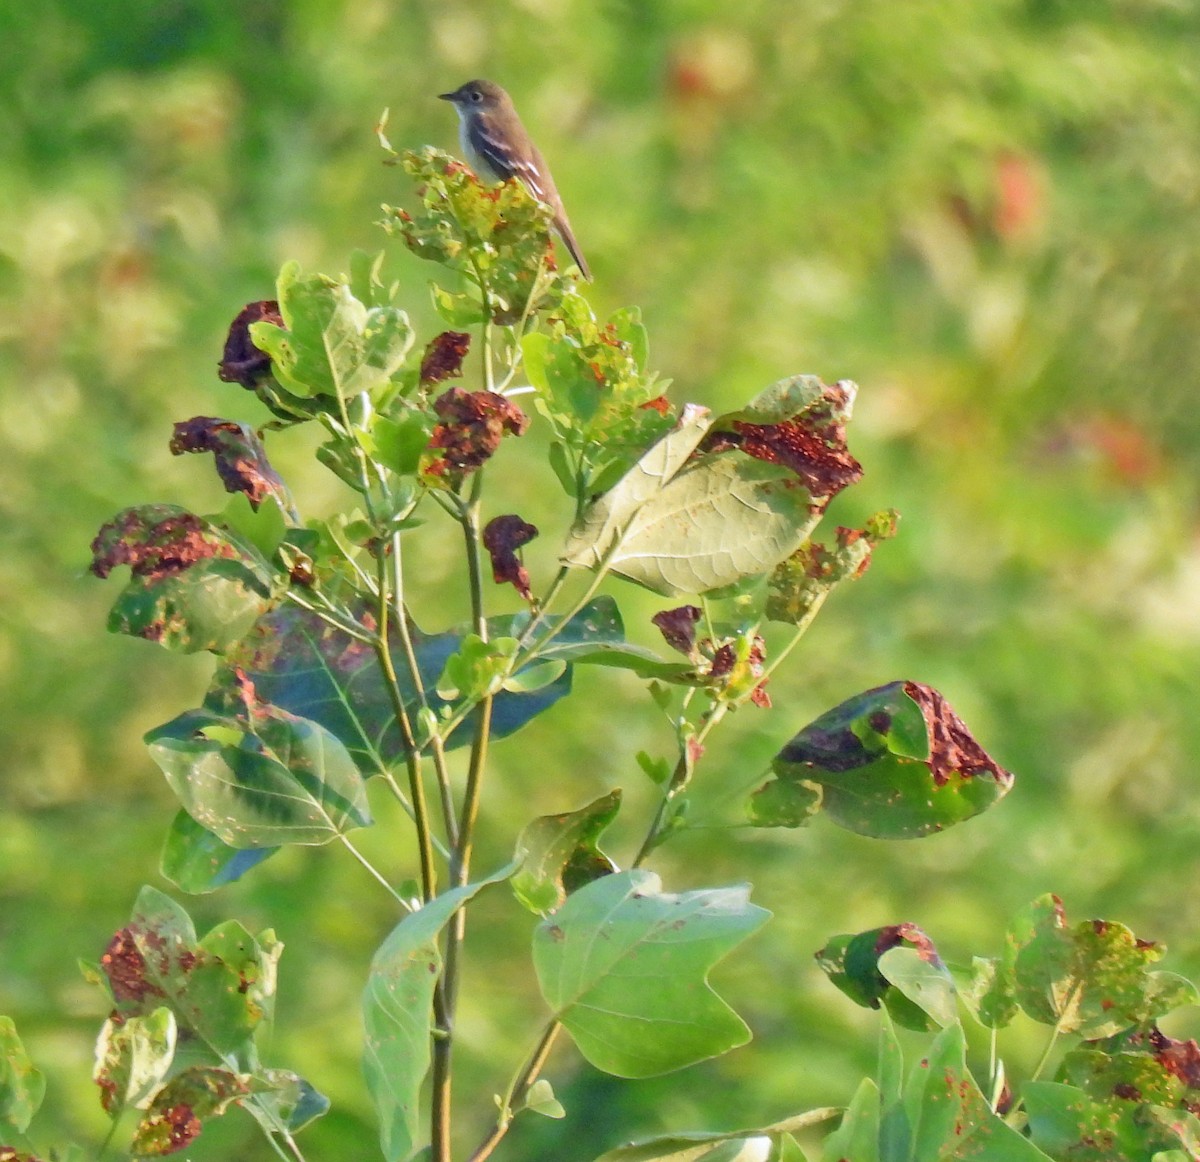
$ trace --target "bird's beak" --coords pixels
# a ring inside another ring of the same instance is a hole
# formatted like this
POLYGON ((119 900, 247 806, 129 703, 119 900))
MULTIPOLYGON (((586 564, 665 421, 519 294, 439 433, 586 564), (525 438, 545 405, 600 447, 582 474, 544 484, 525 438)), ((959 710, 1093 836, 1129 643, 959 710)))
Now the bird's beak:
POLYGON ((453 93, 444 93, 438 95, 438 99, 453 101, 458 94, 451 92, 453 93))

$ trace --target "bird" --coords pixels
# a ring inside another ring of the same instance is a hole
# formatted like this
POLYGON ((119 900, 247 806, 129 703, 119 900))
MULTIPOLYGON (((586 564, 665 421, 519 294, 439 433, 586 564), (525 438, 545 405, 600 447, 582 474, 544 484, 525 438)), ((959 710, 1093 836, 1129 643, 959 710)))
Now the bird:
POLYGON ((466 82, 454 91, 437 95, 440 99, 452 102, 459 116, 460 143, 468 162, 479 177, 498 182, 517 178, 536 199, 550 207, 553 212, 553 223, 583 277, 590 282, 591 273, 576 240, 549 168, 525 129, 507 92, 499 85, 487 80, 477 79, 466 82))

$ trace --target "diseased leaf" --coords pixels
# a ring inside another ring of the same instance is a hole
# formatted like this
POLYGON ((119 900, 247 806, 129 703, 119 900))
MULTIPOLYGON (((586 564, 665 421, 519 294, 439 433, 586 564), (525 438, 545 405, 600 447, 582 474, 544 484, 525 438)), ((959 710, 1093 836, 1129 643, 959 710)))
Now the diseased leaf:
POLYGON ((1053 1157, 1090 1162, 1109 1162, 1113 1159, 1153 1159, 1158 1162, 1172 1150, 1178 1150, 1187 1158, 1195 1158, 1200 1147, 1200 1120, 1186 1111, 1165 1111, 1133 1101, 1098 1102, 1076 1087, 1058 1083, 1031 1081, 1021 1087, 1032 1141, 1053 1157))
POLYGON ((451 916, 485 887, 509 877, 517 865, 512 864, 480 882, 447 891, 400 921, 375 953, 363 997, 365 1033, 364 1064, 368 1087, 379 1117, 381 1145, 386 1162, 406 1162, 417 1154, 421 1129, 419 1104, 422 1085, 429 1068, 433 994, 443 966, 438 937, 451 916))
POLYGON ((198 416, 175 424, 169 450, 176 455, 187 453, 212 453, 217 471, 227 492, 244 494, 255 511, 269 497, 274 499, 283 511, 294 516, 294 508, 288 488, 268 460, 265 449, 257 434, 246 424, 213 417, 198 416))
MULTIPOLYGON (((472 284, 482 277, 487 289, 488 310, 496 324, 511 325, 536 306, 552 308, 563 294, 563 281, 541 277, 546 267, 554 269, 550 231, 552 211, 533 196, 520 181, 505 182, 495 186, 483 183, 467 166, 439 150, 427 147, 404 153, 399 161, 420 191, 421 207, 411 211, 385 206, 383 226, 388 233, 399 236, 415 255, 461 272, 472 284)), ((451 297, 437 296, 434 304, 452 326, 469 326, 478 320, 472 294, 451 297)))
POLYGON ((940 831, 984 811, 1009 792, 1014 777, 992 761, 938 691, 915 682, 894 682, 853 697, 806 726, 776 756, 771 766, 777 780, 761 787, 749 804, 751 821, 760 826, 803 824, 820 806, 840 827, 877 838, 914 838, 940 831), (794 785, 793 793, 775 784, 794 785))
POLYGON ((230 1105, 249 1095, 253 1090, 252 1077, 215 1066, 190 1066, 173 1078, 158 1093, 134 1133, 131 1145, 134 1156, 162 1156, 175 1153, 190 1146, 201 1133, 205 1119, 222 1115, 230 1105))
POLYGON ((274 573, 253 547, 233 533, 174 505, 149 505, 126 509, 101 529, 92 543, 92 572, 103 578, 120 565, 130 565, 131 578, 115 602, 107 623, 110 631, 143 638, 187 654, 204 650, 221 653, 236 643, 277 600, 277 583, 274 573))
POLYGON ((181 1030, 190 1030, 219 1054, 244 1050, 257 1027, 270 1013, 274 998, 276 966, 282 947, 268 930, 257 940, 233 920, 214 929, 198 942, 189 916, 168 897, 148 886, 140 892, 130 923, 115 934, 100 962, 118 1013, 125 1017, 144 1016, 169 1005, 181 1030))
POLYGON ((1163 955, 1162 945, 1137 939, 1126 926, 1110 921, 1090 920, 1068 927, 1061 901, 1054 895, 1041 896, 1016 918, 1007 937, 1014 949, 1015 995, 1019 1004, 1032 1018, 1087 1038, 1105 1037, 1159 1016, 1183 1003, 1195 1003, 1195 988, 1179 989, 1177 976, 1166 980, 1146 968, 1163 955))
POLYGON ((749 1040, 749 1029, 706 982, 710 968, 765 922, 770 913, 749 903, 747 886, 672 894, 662 893, 658 877, 642 869, 602 877, 577 891, 534 932, 534 962, 542 994, 587 1060, 602 1070, 623 1077, 647 1077, 677 1069, 733 1049, 749 1040))
POLYGON ((320 724, 290 714, 273 706, 256 705, 246 718, 221 715, 202 709, 188 712, 146 734, 147 748, 189 815, 231 848, 275 847, 287 843, 324 844, 351 829, 371 824, 364 779, 354 761, 340 741, 320 724))
POLYGON ((930 967, 931 973, 921 978, 931 984, 931 977, 944 977, 947 987, 953 987, 935 947, 926 933, 915 924, 903 923, 869 930, 855 935, 833 936, 815 956, 818 964, 836 987, 857 1004, 874 1009, 884 1005, 895 1021, 904 1028, 927 1031, 954 1019, 951 995, 949 1012, 943 988, 933 1000, 934 1012, 900 988, 880 970, 880 959, 891 950, 908 948, 930 967))
POLYGON ((93 1079, 101 1091, 101 1105, 114 1120, 128 1107, 144 1107, 166 1078, 174 1059, 177 1029, 174 1013, 169 1007, 164 1006, 144 1015, 111 1017, 105 1022, 97 1043, 93 1079))
POLYGON ((599 877, 614 872, 616 867, 597 845, 600 834, 611 824, 621 805, 621 790, 617 789, 576 811, 534 819, 522 831, 517 844, 517 858, 523 862, 512 880, 512 888, 518 900, 533 913, 543 914, 560 906, 571 892, 599 877))

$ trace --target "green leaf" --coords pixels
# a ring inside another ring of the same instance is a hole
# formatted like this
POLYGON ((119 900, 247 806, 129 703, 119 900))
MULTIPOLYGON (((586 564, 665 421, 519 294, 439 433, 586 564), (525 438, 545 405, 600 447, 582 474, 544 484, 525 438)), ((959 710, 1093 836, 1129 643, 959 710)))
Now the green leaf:
POLYGON ((429 1068, 433 994, 442 970, 439 935, 454 913, 483 889, 508 877, 516 868, 515 862, 480 882, 450 890, 401 920, 374 954, 363 998, 365 1033, 364 1066, 367 1082, 380 1122, 380 1140, 386 1162, 406 1162, 417 1154, 420 1131, 420 1090, 429 1068))
POLYGON ((554 1119, 562 1119, 567 1115, 563 1106, 556 1098, 550 1082, 541 1077, 528 1090, 521 1108, 554 1119))
POLYGON ((317 1118, 324 1115, 330 1107, 330 1101, 303 1078, 290 1071, 278 1069, 260 1069, 254 1073, 255 1093, 254 1099, 245 1103, 245 1107, 268 1133, 276 1133, 281 1124, 291 1133, 295 1133, 317 1118))
POLYGON ((389 306, 368 307, 351 293, 348 284, 319 274, 303 275, 295 262, 283 266, 276 286, 284 327, 265 322, 251 324, 252 342, 271 357, 274 375, 287 390, 303 398, 326 396, 345 401, 360 393, 380 390, 401 367, 413 342, 413 331, 404 312, 389 306))
POLYGON ((164 1006, 144 1015, 110 1017, 104 1024, 96 1046, 96 1060, 93 1077, 101 1092, 101 1105, 114 1120, 128 1107, 144 1107, 165 1080, 174 1060, 177 1030, 175 1015, 169 1007, 164 1006))
POLYGON ((1106 1037, 1143 1021, 1148 1021, 1184 1003, 1195 1003, 1195 988, 1180 988, 1178 976, 1164 979, 1146 968, 1163 955, 1162 945, 1137 939, 1126 926, 1110 921, 1088 920, 1069 928, 1060 899, 1045 894, 1017 916, 1007 937, 1015 952, 1015 993, 1018 1003, 1034 1019, 1086 1038, 1106 1037))
POLYGON ((247 721, 201 709, 188 712, 146 734, 148 748, 187 812, 202 826, 232 848, 271 847, 287 843, 325 844, 347 831, 371 823, 364 781, 355 763, 340 741, 321 725, 271 706, 258 706, 247 721))
POLYGON ((416 410, 407 410, 394 417, 376 417, 371 428, 371 435, 375 445, 375 454, 380 463, 399 475, 414 475, 421 469, 421 458, 427 447, 435 426, 432 417, 416 410))
POLYGON ((463 638, 457 651, 448 657, 437 685, 438 695, 448 701, 460 698, 478 700, 501 689, 506 672, 519 649, 516 638, 506 637, 489 638, 486 642, 476 634, 467 634, 463 638))
POLYGON ((268 930, 257 941, 241 925, 231 921, 217 927, 198 942, 188 914, 163 893, 145 886, 139 894, 130 923, 115 934, 101 963, 118 1012, 125 1017, 144 1016, 168 1004, 181 1030, 190 1030, 220 1055, 244 1050, 257 1027, 270 1013, 274 997, 276 966, 282 947, 268 930))
POLYGON ((543 997, 572 1036, 584 1057, 598 1068, 618 1076, 637 1078, 668 1072, 727 1051, 749 1040, 749 1029, 706 982, 710 968, 766 921, 770 913, 749 903, 747 886, 672 894, 662 893, 659 877, 642 869, 596 879, 575 893, 534 932, 534 963, 543 997))
MULTIPOLYGON (((751 820, 760 825, 774 825, 773 817, 792 827, 816 809, 812 787, 821 787, 820 807, 841 827, 876 838, 914 838, 942 831, 989 808, 1009 791, 1014 777, 992 761, 938 691, 916 682, 893 682, 853 697, 806 726, 776 756, 771 767, 779 782, 796 784, 799 800, 789 815, 791 797, 776 788, 763 809, 751 802, 751 820)), ((762 797, 773 784, 768 783, 755 794, 762 797)))
MULTIPOLYGON (((903 923, 869 930, 855 935, 833 936, 816 955, 817 963, 836 987, 857 1004, 874 1009, 885 1006, 895 1022, 903 1027, 920 1031, 929 1031, 941 1023, 920 1003, 910 997, 880 971, 880 960, 891 950, 906 946, 928 964, 934 972, 922 976, 921 985, 934 989, 933 978, 946 972, 930 938, 916 924, 903 923)), ((934 1003, 939 1015, 945 1015, 946 1007, 935 995, 934 1003)))
POLYGON ((92 572, 103 578, 119 565, 130 565, 131 577, 114 604, 108 620, 109 631, 143 638, 181 652, 224 652, 241 639, 277 599, 275 574, 253 547, 237 535, 183 509, 169 505, 148 505, 126 509, 102 528, 93 542, 92 572))
POLYGON ((955 986, 952 977, 940 959, 912 947, 897 946, 886 951, 879 957, 878 966, 881 975, 926 1014, 940 1027, 946 1027, 958 1021, 955 986))
POLYGON ((602 1155, 596 1162, 727 1162, 803 1162, 804 1157, 791 1134, 835 1117, 841 1111, 831 1107, 809 1111, 759 1129, 724 1132, 694 1132, 667 1134, 619 1147, 602 1155))
POLYGON ((751 824, 758 827, 782 827, 793 828, 805 825, 819 813, 824 799, 822 784, 804 779, 787 780, 773 779, 764 784, 751 794, 746 803, 747 816, 751 824))
POLYGON ((236 881, 249 870, 275 853, 279 848, 271 847, 238 849, 230 846, 200 824, 185 810, 181 809, 175 816, 161 855, 160 869, 164 877, 189 894, 207 894, 228 883, 236 881))
POLYGON ((966 1066, 964 1035, 957 1022, 940 1031, 923 1057, 903 1080, 899 1045, 885 1016, 881 1030, 879 1071, 881 1086, 868 1079, 862 1083, 839 1128, 824 1141, 824 1162, 945 1162, 966 1158, 988 1162, 1047 1162, 1047 1156, 991 1110, 966 1066))
POLYGON ((823 1162, 879 1162, 879 1129, 880 1097, 879 1088, 868 1077, 861 1082, 837 1129, 826 1138, 823 1144, 823 1162))
POLYGON ((531 911, 540 915, 558 908, 571 892, 599 877, 616 871, 615 864, 598 848, 597 839, 615 818, 621 804, 621 790, 617 789, 576 811, 537 818, 523 828, 517 843, 517 859, 521 861, 520 870, 514 875, 511 885, 518 900, 531 911))
POLYGON ((1008 1026, 1019 1010, 1015 994, 1014 955, 1000 959, 973 957, 970 978, 959 985, 959 994, 974 1017, 985 1027, 997 1029, 1008 1026))
MULTIPOLYGON (((647 446, 670 429, 673 421, 663 393, 667 385, 645 369, 648 344, 635 309, 618 310, 607 321, 597 318, 587 300, 570 288, 564 293, 548 330, 527 334, 522 341, 524 368, 531 384, 538 390, 537 408, 550 423, 554 436, 572 450, 590 494, 605 492, 644 451, 647 446)), ((551 460, 568 495, 576 496, 580 488, 572 473, 558 471, 567 464, 556 464, 551 460)))
POLYGON ((41 1104, 45 1094, 45 1077, 33 1065, 16 1030, 14 1022, 8 1016, 0 1016, 0 1127, 9 1127, 22 1134, 26 1131, 33 1116, 41 1104))

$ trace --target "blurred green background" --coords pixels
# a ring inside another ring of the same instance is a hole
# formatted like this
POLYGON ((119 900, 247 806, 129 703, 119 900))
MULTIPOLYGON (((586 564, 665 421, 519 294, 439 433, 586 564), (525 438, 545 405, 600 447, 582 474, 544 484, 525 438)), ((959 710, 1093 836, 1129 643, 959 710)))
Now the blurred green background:
MULTIPOLYGON (((778 377, 802 371, 861 383, 850 443, 867 472, 831 514, 841 524, 894 504, 903 523, 862 581, 837 593, 772 693, 774 711, 744 710, 716 736, 701 769, 700 808, 736 819, 736 800, 795 729, 853 692, 901 677, 937 685, 1018 783, 997 810, 935 839, 887 845, 816 826, 798 833, 696 832, 664 850, 653 865, 675 890, 747 879, 777 920, 715 976, 757 1033, 752 1046, 680 1076, 633 1084, 600 1077, 563 1050, 550 1071, 571 1113, 564 1123, 519 1124, 496 1157, 585 1160, 635 1132, 758 1124, 812 1104, 844 1102, 873 1059, 875 1025, 824 982, 810 956, 829 935, 907 919, 926 927, 950 960, 999 952, 1007 917, 1041 891, 1060 892, 1072 919, 1103 915, 1170 945, 1165 967, 1200 976, 1200 713, 1200 539, 1196 521, 1200 436, 1200 10, 1183 0, 775 0, 606 0, 265 0, 242 6, 214 0, 49 0, 0 9, 0 565, 0 1001, 51 1080, 39 1141, 100 1138, 104 1122, 88 1075, 103 999, 80 980, 76 958, 96 960, 144 881, 158 883, 158 847, 175 808, 140 734, 200 699, 209 665, 103 632, 114 589, 86 575, 90 537, 120 507, 158 499, 212 512, 225 502, 209 464, 167 454, 171 422, 201 413, 265 421, 257 401, 214 374, 228 321, 246 301, 268 297, 283 260, 337 273, 353 248, 381 249, 377 205, 410 197, 397 170, 385 168, 371 128, 387 105, 393 145, 456 147, 455 117, 434 95, 479 74, 506 84, 551 163, 597 281, 586 291, 599 312, 640 303, 671 397, 729 410, 778 377)), ((334 1099, 334 1112, 302 1139, 310 1159, 374 1157, 372 1118, 358 1071, 358 995, 370 953, 396 918, 358 867, 333 850, 290 850, 217 895, 187 902, 202 929, 230 915, 286 941, 271 1063, 299 1070, 334 1099)), ((632 678, 585 673, 572 698, 496 749, 482 864, 503 860, 528 813, 570 809, 618 784, 631 794, 608 848, 628 860, 650 795, 632 755, 669 749, 668 729, 632 678)), ((531 920, 502 902, 475 922, 462 1027, 460 1134, 473 1143, 538 1016, 524 953, 531 920)), ((535 563, 553 562, 556 488, 533 439, 506 444, 495 474, 516 466, 515 503, 544 530, 535 563)), ((464 603, 452 544, 427 549, 416 608, 427 629, 460 619, 464 603)), ((305 435, 285 434, 271 451, 310 513, 328 512, 349 497, 311 458, 305 435)), ((269 1156, 238 1112, 200 1138, 194 1159, 269 1156)), ((428 269, 389 243, 388 271, 429 337, 428 269)), ((378 826, 362 843, 392 875, 413 874, 397 834, 378 826)), ((1042 1051, 1038 1037, 1016 1029, 1003 1046, 1018 1077, 1042 1051)), ((631 633, 645 642, 654 601, 629 589, 631 633)))

